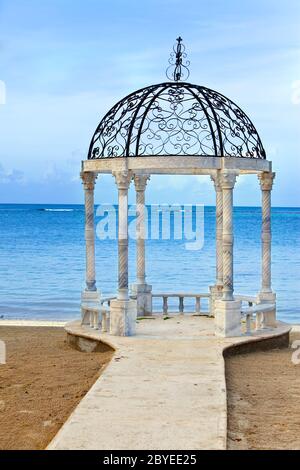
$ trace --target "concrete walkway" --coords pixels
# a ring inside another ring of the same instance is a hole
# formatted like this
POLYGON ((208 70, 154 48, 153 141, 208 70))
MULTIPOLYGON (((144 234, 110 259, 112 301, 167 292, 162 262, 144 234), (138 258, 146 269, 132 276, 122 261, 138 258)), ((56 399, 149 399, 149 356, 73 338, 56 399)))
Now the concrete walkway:
MULTIPOLYGON (((105 450, 128 449, 150 449, 154 450, 169 449, 225 449, 227 437, 227 418, 226 389, 223 352, 225 348, 237 343, 255 341, 274 336, 273 332, 266 330, 255 337, 234 338, 223 340, 213 335, 213 320, 206 317, 186 316, 178 316, 167 320, 157 318, 139 321, 136 337, 123 338, 104 335, 87 327, 82 327, 77 323, 69 324, 66 329, 73 334, 92 339, 100 338, 115 348, 116 352, 111 362, 74 411, 47 449, 101 449, 105 450)), ((288 332, 290 327, 279 323, 275 336, 288 332)))

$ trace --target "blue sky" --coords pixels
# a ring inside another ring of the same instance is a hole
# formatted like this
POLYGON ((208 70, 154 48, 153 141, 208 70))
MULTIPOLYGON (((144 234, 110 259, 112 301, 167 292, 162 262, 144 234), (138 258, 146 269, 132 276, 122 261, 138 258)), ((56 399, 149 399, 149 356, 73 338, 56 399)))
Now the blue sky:
MULTIPOLYGON (((177 0, 84 0, 0 0, 0 135, 0 202, 31 203, 82 203, 83 197, 79 176, 80 161, 85 158, 90 139, 101 117, 115 102, 135 89, 165 80, 165 69, 174 40, 179 34, 183 37, 191 63, 191 73, 189 81, 218 90, 239 104, 255 123, 277 175, 273 193, 273 204, 279 206, 300 206, 299 176, 300 72, 300 0, 250 0, 241 1, 229 0, 193 0, 184 2, 177 0), (4 104, 3 94, 4 84, 6 89, 6 99, 4 104)), ((214 204, 214 194, 211 182, 206 177, 153 177, 147 191, 148 202, 214 204)), ((235 205, 260 205, 260 193, 257 178, 243 176, 239 180, 235 193, 235 205)), ((111 176, 99 177, 96 193, 96 202, 116 202, 116 188, 111 176)))

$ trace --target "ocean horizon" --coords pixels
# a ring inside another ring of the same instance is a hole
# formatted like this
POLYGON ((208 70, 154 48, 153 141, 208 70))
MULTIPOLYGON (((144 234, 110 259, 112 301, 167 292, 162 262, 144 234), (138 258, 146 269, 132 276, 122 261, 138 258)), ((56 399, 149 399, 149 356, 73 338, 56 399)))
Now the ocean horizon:
MULTIPOLYGON (((0 318, 7 319, 70 320, 80 317, 80 295, 84 287, 85 271, 84 204, 12 204, 0 204, 0 236, 2 241, 0 251, 0 318)), ((153 286, 153 292, 208 292, 208 288, 215 283, 215 206, 204 206, 204 242, 202 248, 195 251, 186 249, 185 240, 178 240, 173 236, 169 239, 150 239, 146 241, 146 264, 147 282, 153 286)), ((299 227, 300 207, 272 207, 272 287, 277 296, 277 317, 281 320, 293 323, 300 323, 300 285, 298 277, 300 262, 300 250, 299 227)), ((234 206, 234 287, 236 294, 256 295, 260 288, 261 258, 261 208, 253 206, 234 206)), ((97 287, 104 295, 117 293, 117 240, 96 238, 96 257, 97 287)), ((129 239, 129 283, 135 282, 135 241, 129 239)), ((185 300, 187 311, 192 311, 192 302, 185 300)), ((102 219, 96 215, 95 225, 102 219)), ((95 208, 104 206, 108 204, 95 204, 95 208)), ((174 304, 170 303, 170 307, 176 308, 176 299, 174 304)), ((157 311, 160 305, 159 301, 155 306, 157 311)), ((112 205, 116 210, 118 205, 112 205)))

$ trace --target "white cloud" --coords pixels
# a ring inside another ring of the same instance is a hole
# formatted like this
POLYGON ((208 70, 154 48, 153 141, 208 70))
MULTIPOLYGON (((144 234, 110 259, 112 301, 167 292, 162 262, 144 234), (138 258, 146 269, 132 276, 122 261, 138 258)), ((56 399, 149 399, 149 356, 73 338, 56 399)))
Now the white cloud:
POLYGON ((16 169, 6 170, 0 163, 0 183, 24 183, 25 181, 24 173, 21 171, 16 169))

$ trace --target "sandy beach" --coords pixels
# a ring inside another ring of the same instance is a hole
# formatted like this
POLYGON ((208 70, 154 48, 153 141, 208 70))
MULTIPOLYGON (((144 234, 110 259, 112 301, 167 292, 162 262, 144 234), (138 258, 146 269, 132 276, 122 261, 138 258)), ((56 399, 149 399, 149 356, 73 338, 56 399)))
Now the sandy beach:
POLYGON ((0 449, 44 449, 97 378, 112 356, 112 352, 108 347, 103 345, 98 353, 84 353, 73 349, 66 343, 66 334, 63 328, 47 327, 30 327, 0 326, 0 339, 6 342, 7 352, 7 363, 0 366, 0 449))
MULTIPOLYGON (((8 355, 7 364, 0 367, 0 449, 44 449, 61 427, 77 404, 90 388, 111 358, 113 353, 107 346, 102 345, 97 353, 83 353, 73 349, 67 344, 65 331, 61 327, 0 326, 0 338, 6 342, 8 355)), ((300 366, 292 363, 291 357, 294 350, 289 348, 232 355, 226 358, 226 372, 228 407, 228 448, 233 450, 238 449, 300 449, 300 411, 299 407, 300 385, 300 366)), ((300 340, 300 332, 293 332, 290 341, 300 340)))
MULTIPOLYGON (((239 449, 266 450, 271 449, 277 450, 282 449, 300 449, 300 365, 293 364, 291 360, 294 349, 287 348, 283 349, 275 349, 268 351, 261 351, 231 356, 226 358, 226 371, 228 410, 228 449, 239 449)), ((300 340, 300 332, 290 334, 290 343, 296 340, 300 340)))

